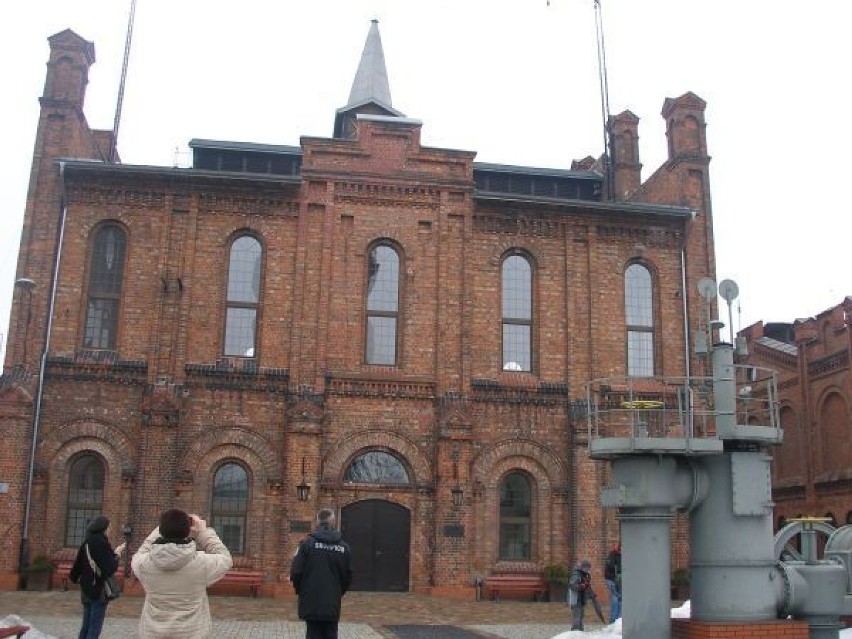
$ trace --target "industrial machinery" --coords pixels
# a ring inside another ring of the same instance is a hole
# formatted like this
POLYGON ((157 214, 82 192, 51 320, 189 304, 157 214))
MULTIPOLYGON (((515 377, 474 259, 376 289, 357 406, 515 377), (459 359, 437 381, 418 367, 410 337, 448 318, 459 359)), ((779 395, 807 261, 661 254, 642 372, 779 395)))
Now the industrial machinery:
MULTIPOLYGON (((837 639, 842 615, 852 615, 852 526, 835 529, 823 521, 795 520, 773 536, 773 505, 771 497, 770 450, 782 442, 777 392, 777 374, 772 370, 734 365, 734 344, 725 342, 709 343, 713 333, 725 324, 708 320, 694 338, 696 353, 709 359, 710 373, 679 378, 608 378, 591 381, 586 387, 590 457, 611 463, 612 483, 601 490, 601 505, 618 509, 622 544, 623 636, 627 639, 670 639, 670 523, 675 512, 684 511, 689 516, 690 548, 691 619, 699 621, 750 624, 790 617, 807 621, 811 639, 837 639), (827 536, 822 559, 817 556, 815 535, 827 536), (788 541, 798 535, 802 552, 790 550, 788 541)), ((736 285, 728 279, 718 289, 730 304, 737 294, 736 285)), ((698 289, 708 302, 715 293, 715 282, 704 279, 698 289)))

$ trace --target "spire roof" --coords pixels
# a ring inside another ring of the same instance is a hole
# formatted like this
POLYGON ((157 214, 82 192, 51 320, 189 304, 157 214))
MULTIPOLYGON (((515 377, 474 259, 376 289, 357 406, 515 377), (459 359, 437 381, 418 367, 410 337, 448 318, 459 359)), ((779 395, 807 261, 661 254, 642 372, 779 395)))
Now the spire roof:
POLYGON ((380 115, 392 117, 406 117, 403 113, 393 108, 381 39, 378 28, 378 20, 372 19, 371 24, 358 68, 352 86, 348 103, 336 111, 333 137, 338 138, 353 139, 356 133, 356 121, 359 114, 380 115))
POLYGON ((392 103, 381 38, 378 28, 378 20, 373 19, 370 28, 351 90, 347 107, 373 101, 385 107, 392 107, 392 103))

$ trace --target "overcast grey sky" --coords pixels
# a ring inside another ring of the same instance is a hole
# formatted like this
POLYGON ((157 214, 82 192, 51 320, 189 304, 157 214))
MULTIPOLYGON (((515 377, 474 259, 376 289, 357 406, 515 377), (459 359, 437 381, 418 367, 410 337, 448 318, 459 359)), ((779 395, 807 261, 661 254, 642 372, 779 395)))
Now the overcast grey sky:
MULTIPOLYGON (((478 161, 569 169, 572 159, 603 152, 592 0, 346 0, 277 1, 267 0, 139 0, 119 138, 119 151, 125 164, 186 164, 187 141, 194 138, 296 145, 302 135, 330 137, 336 108, 345 105, 371 19, 379 19, 394 108, 423 121, 422 141, 427 145, 476 151, 478 161)), ((628 108, 640 118, 640 148, 644 179, 664 161, 666 145, 661 110, 664 99, 692 91, 705 99, 717 257, 717 279, 733 278, 739 285, 741 312, 733 311, 736 330, 756 321, 787 321, 812 316, 850 296, 848 245, 851 227, 849 198, 837 193, 849 175, 843 153, 852 147, 852 129, 846 123, 852 5, 845 0, 810 3, 781 0, 602 0, 612 114, 628 108)), ((92 128, 112 128, 130 0, 39 0, 5 8, 0 25, 0 54, 4 62, 4 153, 0 154, 0 331, 5 345, 18 247, 50 35, 69 27, 95 44, 97 61, 90 74, 85 113, 92 128)))

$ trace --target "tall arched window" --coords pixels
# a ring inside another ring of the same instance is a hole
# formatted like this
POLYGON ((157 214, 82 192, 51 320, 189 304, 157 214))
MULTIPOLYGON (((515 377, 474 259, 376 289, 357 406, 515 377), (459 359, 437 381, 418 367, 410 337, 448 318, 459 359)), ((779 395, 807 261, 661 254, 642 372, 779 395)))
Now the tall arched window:
POLYGON ((780 425, 783 432, 783 442, 773 454, 773 467, 775 480, 791 480, 796 479, 800 482, 804 480, 805 456, 803 452, 808 445, 802 436, 798 424, 797 416, 792 408, 784 405, 780 410, 780 425))
POLYGON ((93 454, 84 454, 75 458, 72 463, 69 474, 65 545, 69 547, 79 546, 85 539, 87 526, 94 517, 102 513, 105 476, 105 468, 101 459, 93 454))
POLYGON ((248 236, 241 236, 233 242, 230 253, 228 280, 224 356, 255 357, 257 318, 260 289, 260 278, 262 251, 260 243, 255 238, 248 236))
POLYGON ((511 472, 505 476, 500 486, 500 525, 499 558, 503 560, 530 560, 532 556, 531 541, 532 537, 531 522, 531 486, 527 476, 519 472, 511 472))
POLYGON ((395 366, 397 362, 397 347, 398 335, 400 258, 396 250, 388 244, 379 244, 370 249, 368 267, 366 315, 366 354, 365 359, 367 364, 395 366))
POLYGON ((124 230, 115 224, 105 224, 98 229, 93 241, 89 273, 87 308, 84 338, 84 346, 89 348, 104 349, 116 349, 118 320, 125 264, 126 238, 124 230))
POLYGON ((229 462, 219 467, 214 476, 211 506, 211 524, 231 553, 239 555, 245 553, 246 524, 248 501, 248 475, 244 467, 237 463, 229 462))
POLYGON ((627 372, 629 376, 649 377, 654 375, 654 330, 653 285, 650 271, 644 265, 633 263, 625 271, 625 306, 627 349, 627 372))
POLYGON ((836 471, 848 468, 849 461, 852 456, 852 427, 850 427, 850 416, 846 401, 840 393, 834 391, 825 400, 820 411, 821 446, 822 450, 822 471, 836 471))
POLYGON ((502 341, 503 371, 532 371, 532 267, 528 259, 520 255, 511 255, 505 258, 502 265, 502 341))

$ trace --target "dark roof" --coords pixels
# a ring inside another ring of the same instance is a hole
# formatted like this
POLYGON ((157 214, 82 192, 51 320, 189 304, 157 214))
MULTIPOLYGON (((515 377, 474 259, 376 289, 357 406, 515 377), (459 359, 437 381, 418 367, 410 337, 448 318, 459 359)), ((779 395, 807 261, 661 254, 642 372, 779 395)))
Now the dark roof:
POLYGON ((508 165, 479 162, 474 162, 473 167, 474 171, 482 171, 528 175, 580 179, 601 180, 602 176, 598 173, 593 171, 581 171, 536 167, 530 167, 515 165, 508 165))
POLYGON ((210 149, 215 149, 237 151, 244 151, 266 153, 273 153, 302 154, 301 147, 288 145, 276 145, 245 142, 223 141, 204 139, 197 139, 195 138, 189 141, 189 148, 210 149))

